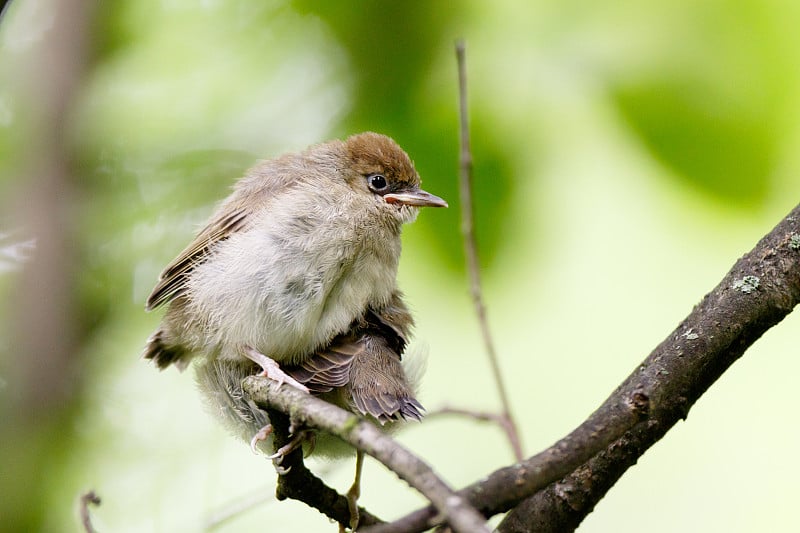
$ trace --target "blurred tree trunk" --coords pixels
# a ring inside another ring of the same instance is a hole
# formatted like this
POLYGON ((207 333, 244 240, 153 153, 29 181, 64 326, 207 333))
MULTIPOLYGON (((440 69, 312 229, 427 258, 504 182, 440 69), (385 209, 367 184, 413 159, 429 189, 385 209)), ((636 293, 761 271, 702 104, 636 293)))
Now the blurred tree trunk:
POLYGON ((74 209, 77 190, 69 135, 72 107, 86 67, 86 47, 91 15, 87 3, 80 0, 51 1, 10 4, 9 9, 34 10, 38 20, 47 22, 36 27, 25 28, 27 41, 17 44, 21 75, 15 80, 22 120, 13 125, 24 138, 23 153, 17 154, 19 175, 24 177, 22 187, 12 198, 13 223, 36 241, 32 259, 23 266, 8 311, 12 325, 9 355, 3 371, 7 386, 0 431, 0 447, 6 475, 2 476, 0 513, 6 531, 39 531, 47 503, 43 488, 59 450, 72 442, 63 435, 70 427, 70 412, 81 382, 77 358, 79 312, 75 304, 76 253, 80 248, 76 243, 74 209))

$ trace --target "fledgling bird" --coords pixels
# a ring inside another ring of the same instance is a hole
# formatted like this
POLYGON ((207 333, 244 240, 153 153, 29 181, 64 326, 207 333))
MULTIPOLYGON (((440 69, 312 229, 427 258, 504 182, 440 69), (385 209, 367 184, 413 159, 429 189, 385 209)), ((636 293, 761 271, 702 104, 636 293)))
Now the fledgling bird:
POLYGON ((264 375, 325 397, 353 411, 372 416, 378 421, 420 418, 422 409, 399 362, 408 340, 412 321, 396 285, 402 224, 415 220, 420 206, 447 207, 446 201, 420 189, 420 178, 407 154, 388 136, 367 132, 259 163, 243 176, 191 244, 165 268, 146 305, 147 310, 169 304, 158 330, 149 338, 143 355, 162 369, 174 365, 183 370, 195 356, 204 359, 197 372, 201 389, 241 428, 250 429, 268 424, 260 410, 243 397, 240 381, 261 366, 264 375))

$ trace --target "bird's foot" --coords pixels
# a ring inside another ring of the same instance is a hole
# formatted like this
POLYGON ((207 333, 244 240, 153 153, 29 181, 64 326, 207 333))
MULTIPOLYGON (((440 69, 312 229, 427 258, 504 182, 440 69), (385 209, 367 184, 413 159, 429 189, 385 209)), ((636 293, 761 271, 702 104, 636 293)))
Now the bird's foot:
POLYGON ((243 352, 246 357, 260 366, 263 371, 257 375, 267 377, 275 381, 280 385, 286 383, 304 392, 308 393, 309 389, 299 382, 281 370, 277 362, 249 346, 246 346, 243 352))
MULTIPOLYGON (((286 449, 294 442, 294 438, 290 443, 280 449, 274 454, 267 457, 272 460, 274 468, 279 475, 285 475, 291 470, 291 466, 287 468, 282 467, 281 463, 285 455, 291 452, 294 448, 286 449)), ((258 431, 253 437, 250 442, 250 447, 254 454, 259 454, 258 443, 266 440, 273 433, 273 428, 271 424, 267 424, 258 431)))
POLYGON ((346 494, 349 512, 350 512, 350 528, 353 533, 357 529, 360 519, 358 504, 358 500, 360 496, 360 488, 354 485, 350 489, 346 494))

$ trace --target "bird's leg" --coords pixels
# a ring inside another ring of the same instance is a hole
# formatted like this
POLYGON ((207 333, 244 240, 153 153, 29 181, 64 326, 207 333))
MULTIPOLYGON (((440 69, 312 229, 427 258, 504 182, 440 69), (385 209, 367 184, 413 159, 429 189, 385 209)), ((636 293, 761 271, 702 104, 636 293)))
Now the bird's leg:
POLYGON ((356 467, 355 478, 353 484, 348 491, 346 496, 347 498, 350 515, 350 526, 352 531, 355 531, 358 526, 359 521, 358 500, 360 496, 360 481, 364 458, 364 452, 360 450, 357 450, 356 461, 356 467))
POLYGON ((308 430, 309 433, 307 439, 308 437, 309 444, 308 448, 304 453, 304 457, 308 457, 312 454, 316 447, 316 435, 317 435, 316 431, 308 430))
POLYGON ((259 376, 267 377, 275 381, 280 385, 286 383, 304 392, 308 393, 309 389, 281 370, 277 362, 249 346, 245 346, 243 352, 246 357, 260 366, 263 369, 259 376))

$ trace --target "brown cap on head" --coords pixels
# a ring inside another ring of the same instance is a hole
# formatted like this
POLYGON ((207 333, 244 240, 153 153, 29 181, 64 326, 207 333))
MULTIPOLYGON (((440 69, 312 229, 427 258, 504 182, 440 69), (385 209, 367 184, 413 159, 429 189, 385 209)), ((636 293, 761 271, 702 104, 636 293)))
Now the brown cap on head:
POLYGON ((365 132, 349 137, 345 142, 345 148, 355 171, 364 176, 379 174, 385 177, 388 187, 386 191, 381 193, 387 203, 415 206, 447 207, 447 203, 440 198, 420 189, 420 178, 406 152, 392 139, 386 136, 372 132, 365 132))
POLYGON ((345 142, 345 147, 356 171, 364 175, 379 173, 384 175, 389 181, 397 183, 405 183, 412 186, 419 186, 420 180, 411 160, 404 150, 390 137, 372 132, 365 132, 348 137, 345 142))

